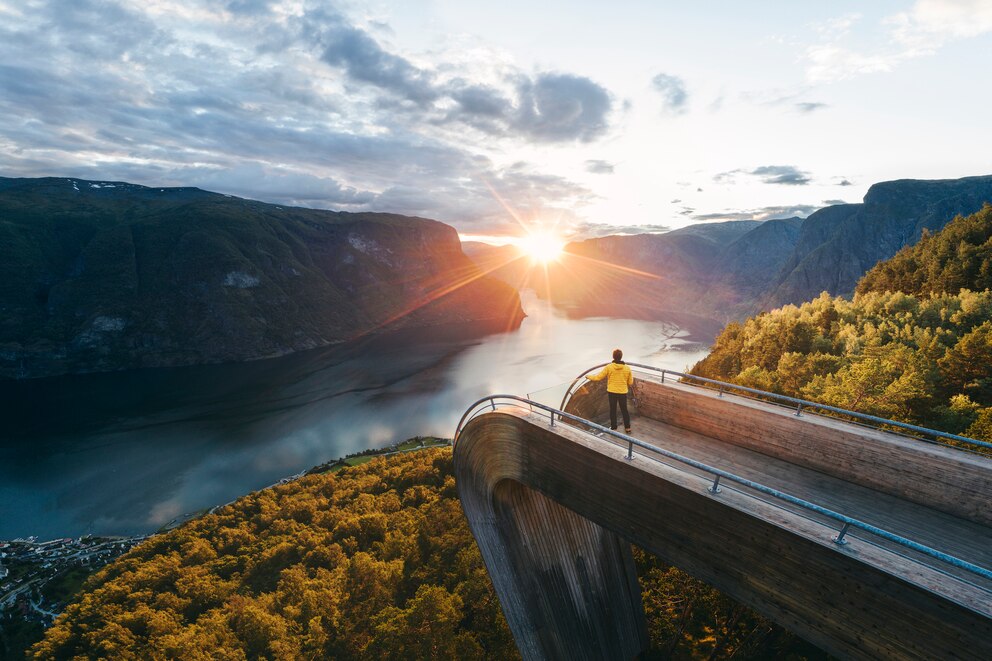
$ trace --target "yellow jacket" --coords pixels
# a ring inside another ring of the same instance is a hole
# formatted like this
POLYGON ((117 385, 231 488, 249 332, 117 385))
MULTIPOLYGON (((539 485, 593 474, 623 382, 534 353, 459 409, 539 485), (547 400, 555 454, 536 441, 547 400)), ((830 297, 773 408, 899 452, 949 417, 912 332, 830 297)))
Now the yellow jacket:
POLYGON ((629 366, 623 363, 611 363, 606 366, 596 375, 587 375, 587 379, 594 381, 599 381, 607 377, 607 391, 611 393, 624 394, 628 393, 628 387, 633 385, 633 378, 631 370, 629 366))

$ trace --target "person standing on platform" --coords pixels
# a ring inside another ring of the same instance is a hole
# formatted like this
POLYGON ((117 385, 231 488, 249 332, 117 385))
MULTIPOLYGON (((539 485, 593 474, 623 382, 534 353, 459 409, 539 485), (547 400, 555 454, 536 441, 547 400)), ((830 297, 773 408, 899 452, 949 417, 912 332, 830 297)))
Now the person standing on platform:
POLYGON ((587 375, 586 378, 592 381, 599 381, 606 378, 610 412, 611 430, 617 430, 617 407, 619 406, 627 435, 631 433, 631 426, 627 403, 627 395, 633 386, 633 377, 630 367, 622 360, 623 354, 620 349, 614 349, 613 354, 613 361, 607 365, 597 375, 587 375))

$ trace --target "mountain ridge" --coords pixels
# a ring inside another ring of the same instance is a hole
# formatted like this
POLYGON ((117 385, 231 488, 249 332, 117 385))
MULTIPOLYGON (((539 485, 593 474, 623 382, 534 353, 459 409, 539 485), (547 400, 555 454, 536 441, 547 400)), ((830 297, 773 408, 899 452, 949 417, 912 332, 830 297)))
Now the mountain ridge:
POLYGON ((0 180, 0 377, 33 377, 72 373, 252 360, 318 347, 386 329, 443 324, 476 324, 483 333, 516 327, 523 315, 517 294, 501 282, 485 277, 462 252, 455 229, 437 221, 394 214, 334 212, 276 205, 190 188, 150 188, 133 184, 57 178, 0 180))
MULTIPOLYGON (((822 208, 806 218, 794 218, 698 224, 663 234, 618 235, 572 242, 566 246, 562 264, 549 267, 547 278, 537 290, 577 316, 626 315, 636 309, 638 316, 671 320, 673 315, 695 315, 698 326, 719 325, 765 310, 814 298, 821 292, 850 296, 858 279, 877 263, 894 255, 899 249, 918 240, 924 230, 938 231, 957 216, 975 213, 992 198, 992 175, 946 180, 898 180, 871 185, 862 203, 839 204, 822 208)), ((520 278, 513 268, 499 267, 492 274, 514 285, 520 278)), ((483 253, 474 257, 485 270, 488 263, 483 253)))
POLYGON ((981 210, 983 203, 992 201, 992 176, 975 176, 956 179, 932 180, 905 179, 876 183, 870 187, 861 204, 836 205, 815 212, 806 219, 793 256, 780 274, 778 286, 760 303, 766 308, 809 300, 825 290, 836 295, 852 295, 858 279, 877 263, 894 255, 898 250, 919 240, 924 229, 936 232, 958 215, 968 215, 981 210), (839 266, 830 270, 828 265, 836 261, 839 266))

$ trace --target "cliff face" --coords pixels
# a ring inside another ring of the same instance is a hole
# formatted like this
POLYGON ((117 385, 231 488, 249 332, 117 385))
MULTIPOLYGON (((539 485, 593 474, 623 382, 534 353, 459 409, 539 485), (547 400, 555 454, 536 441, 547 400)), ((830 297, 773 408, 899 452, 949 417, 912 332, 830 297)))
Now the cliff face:
MULTIPOLYGON (((901 247, 917 242, 923 229, 940 230, 957 215, 972 214, 992 199, 992 176, 938 181, 899 180, 872 185, 862 204, 835 205, 820 210, 805 218, 701 224, 659 235, 613 236, 568 244, 562 264, 549 270, 545 295, 580 315, 624 315, 680 321, 704 332, 707 326, 745 317, 761 310, 815 298, 822 290, 841 295, 851 294, 858 279, 875 264, 894 255, 901 247)), ((510 282, 516 282, 502 270, 494 272, 510 282)))
POLYGON ((745 240, 751 233, 760 231, 764 224, 756 221, 699 224, 663 234, 603 237, 569 244, 560 264, 549 269, 546 295, 578 316, 615 315, 639 318, 657 318, 674 322, 692 331, 698 341, 708 341, 719 328, 723 319, 712 311, 738 296, 732 289, 721 285, 719 278, 737 268, 744 268, 752 258, 745 240), (737 255, 736 261, 728 261, 730 254, 737 255))
POLYGON ((761 302, 765 308, 812 299, 825 290, 833 294, 846 295, 853 293, 857 280, 878 262, 891 257, 900 249, 919 240, 923 229, 940 230, 957 215, 969 215, 981 209, 983 204, 992 200, 992 175, 951 180, 901 180, 874 184, 867 193, 863 203, 828 207, 812 214, 805 220, 793 254, 778 275, 776 285, 761 302))
POLYGON ((320 346, 388 328, 472 323, 489 332, 517 327, 523 315, 517 294, 507 285, 486 277, 463 255, 455 229, 435 221, 389 214, 355 214, 283 207, 188 188, 154 189, 123 183, 52 179, 0 179, 0 377, 28 377, 146 367, 252 360, 320 346))

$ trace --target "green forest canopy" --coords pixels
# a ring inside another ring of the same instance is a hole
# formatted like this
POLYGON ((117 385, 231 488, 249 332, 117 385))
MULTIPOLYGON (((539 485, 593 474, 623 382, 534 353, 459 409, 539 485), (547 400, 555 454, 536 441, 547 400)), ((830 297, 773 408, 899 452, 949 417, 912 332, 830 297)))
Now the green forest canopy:
POLYGON ((992 206, 970 216, 957 218, 935 235, 925 235, 918 244, 875 266, 859 283, 852 301, 826 295, 798 306, 786 306, 728 326, 718 336, 711 353, 691 370, 695 374, 956 433, 992 442, 992 256, 992 206))

